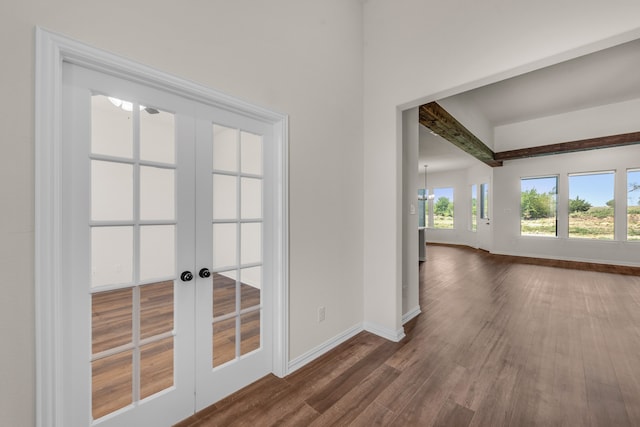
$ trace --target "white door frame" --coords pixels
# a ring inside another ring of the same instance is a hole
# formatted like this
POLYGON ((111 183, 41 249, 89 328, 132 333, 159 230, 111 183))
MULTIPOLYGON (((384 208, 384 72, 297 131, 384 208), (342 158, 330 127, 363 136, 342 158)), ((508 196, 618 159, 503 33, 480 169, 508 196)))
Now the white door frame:
POLYGON ((36 426, 41 427, 63 427, 63 412, 66 389, 63 366, 63 349, 61 345, 62 310, 61 297, 63 292, 61 255, 64 251, 62 235, 61 133, 62 125, 61 107, 62 103, 62 63, 67 62, 144 84, 200 102, 253 118, 273 126, 274 144, 278 160, 275 202, 279 220, 273 243, 275 262, 273 345, 273 373, 281 378, 288 373, 288 184, 288 115, 256 106, 203 86, 156 70, 144 65, 95 48, 40 28, 36 28, 35 130, 35 274, 36 380, 36 426))

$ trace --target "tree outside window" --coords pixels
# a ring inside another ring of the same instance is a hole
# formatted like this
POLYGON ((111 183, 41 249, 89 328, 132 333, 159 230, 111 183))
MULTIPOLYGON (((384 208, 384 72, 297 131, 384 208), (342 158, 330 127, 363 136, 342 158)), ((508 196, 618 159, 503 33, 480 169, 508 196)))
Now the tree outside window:
POLYGON ((615 173, 607 172, 576 174, 569 175, 569 238, 584 238, 610 240, 614 240, 614 214, 615 210, 614 189, 615 173))
POLYGON ((454 229, 454 200, 453 195, 454 191, 453 188, 436 188, 434 191, 434 203, 433 208, 434 228, 441 229, 454 229))
POLYGON ((538 236, 557 236, 557 185, 558 179, 556 175, 552 177, 526 178, 521 179, 521 235, 538 236))

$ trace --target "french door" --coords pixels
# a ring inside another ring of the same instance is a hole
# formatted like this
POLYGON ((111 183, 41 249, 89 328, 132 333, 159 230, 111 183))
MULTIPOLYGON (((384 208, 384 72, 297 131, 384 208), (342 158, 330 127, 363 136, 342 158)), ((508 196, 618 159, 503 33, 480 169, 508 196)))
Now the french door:
POLYGON ((169 93, 163 90, 65 63, 63 68, 62 105, 63 130, 62 175, 63 282, 61 299, 64 372, 69 373, 64 382, 66 426, 87 426, 171 425, 272 371, 272 334, 274 257, 267 248, 274 237, 275 212, 269 201, 276 175, 268 159, 273 127, 259 120, 169 93))

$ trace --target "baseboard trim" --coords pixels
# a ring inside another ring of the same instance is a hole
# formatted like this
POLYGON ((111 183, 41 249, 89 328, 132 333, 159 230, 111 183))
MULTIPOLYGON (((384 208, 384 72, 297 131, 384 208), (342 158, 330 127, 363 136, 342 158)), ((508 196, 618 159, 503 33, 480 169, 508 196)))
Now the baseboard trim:
POLYGON ((287 374, 290 374, 333 349, 356 335, 364 330, 363 325, 361 324, 357 324, 332 338, 299 356, 290 361, 288 365, 288 370, 287 374))
POLYGON ((402 323, 403 325, 407 323, 409 321, 416 317, 421 313, 421 309, 419 305, 406 313, 402 316, 402 323))
POLYGON ((401 328, 397 330, 393 330, 371 322, 364 322, 363 326, 365 330, 386 339, 394 342, 398 342, 405 337, 404 328, 401 328))
POLYGON ((640 276, 640 266, 634 263, 628 263, 622 262, 615 264, 605 262, 597 262, 590 260, 577 258, 557 257, 548 256, 543 258, 536 254, 519 254, 507 253, 499 251, 488 251, 461 244, 454 244, 435 242, 427 242, 427 246, 441 246, 456 247, 485 253, 489 256, 500 258, 506 261, 517 263, 579 270, 636 276, 640 276))

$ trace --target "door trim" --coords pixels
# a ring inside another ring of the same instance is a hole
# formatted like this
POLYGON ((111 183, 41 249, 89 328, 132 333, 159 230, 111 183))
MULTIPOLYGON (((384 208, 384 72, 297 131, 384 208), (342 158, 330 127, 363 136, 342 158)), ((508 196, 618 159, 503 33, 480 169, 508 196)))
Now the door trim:
POLYGON ((63 292, 61 255, 65 249, 62 243, 62 166, 62 118, 61 111, 62 85, 62 63, 67 62, 137 82, 264 122, 274 128, 274 148, 277 152, 277 172, 275 202, 280 220, 277 225, 273 245, 275 258, 274 311, 273 373, 281 378, 288 373, 288 331, 289 327, 288 296, 289 227, 288 220, 288 115, 252 104, 206 87, 154 69, 142 64, 87 45, 64 36, 36 27, 35 110, 35 321, 36 353, 36 426, 41 427, 63 426, 66 388, 63 368, 64 350, 61 344, 62 311, 61 296, 63 292))

